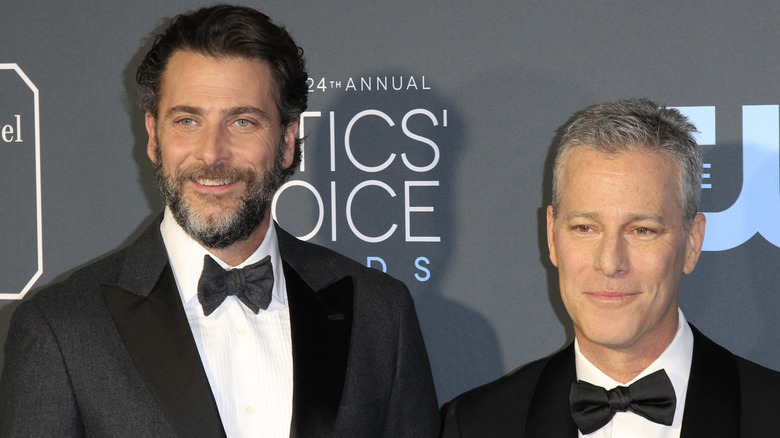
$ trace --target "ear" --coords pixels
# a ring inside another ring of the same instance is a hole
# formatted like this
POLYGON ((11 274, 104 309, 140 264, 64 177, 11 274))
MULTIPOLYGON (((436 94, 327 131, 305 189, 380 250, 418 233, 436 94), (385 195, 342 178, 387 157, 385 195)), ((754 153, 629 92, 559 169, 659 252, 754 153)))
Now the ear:
POLYGON ((145 125, 148 136, 147 150, 147 154, 150 159, 155 164, 157 159, 155 152, 156 147, 157 143, 156 132, 156 120, 151 112, 145 112, 145 125))
POLYGON ((550 255, 550 259, 554 266, 558 267, 558 262, 557 253, 555 245, 555 219, 553 213, 553 206, 549 205, 547 208, 546 220, 547 240, 548 248, 550 255))
POLYGON ((295 151, 295 145, 299 127, 299 119, 297 119, 285 126, 284 137, 285 146, 283 160, 283 167, 286 169, 290 167, 294 161, 295 151))
POLYGON ((688 275, 693 271, 701 253, 705 232, 706 218, 702 213, 698 213, 694 218, 688 234, 686 248, 685 263, 683 272, 688 275))

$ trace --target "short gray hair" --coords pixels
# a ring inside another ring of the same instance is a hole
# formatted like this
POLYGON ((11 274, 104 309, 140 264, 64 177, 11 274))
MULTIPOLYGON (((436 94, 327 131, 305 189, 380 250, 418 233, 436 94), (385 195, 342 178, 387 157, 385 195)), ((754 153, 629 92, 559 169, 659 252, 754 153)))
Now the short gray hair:
POLYGON ((566 125, 557 150, 553 173, 553 215, 557 217, 561 193, 561 175, 567 156, 573 147, 582 146, 613 155, 636 150, 664 153, 679 164, 679 176, 678 181, 680 190, 678 203, 683 211, 684 227, 688 230, 698 210, 700 200, 702 159, 700 151, 693 135, 697 131, 695 126, 683 115, 677 109, 661 106, 645 98, 636 98, 620 101, 603 103, 590 107, 576 115, 574 119, 566 125))

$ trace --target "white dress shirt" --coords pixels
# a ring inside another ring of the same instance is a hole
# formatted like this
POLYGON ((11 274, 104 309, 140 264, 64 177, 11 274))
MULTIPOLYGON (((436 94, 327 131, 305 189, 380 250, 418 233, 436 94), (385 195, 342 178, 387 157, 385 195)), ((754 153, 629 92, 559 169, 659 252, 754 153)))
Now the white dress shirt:
POLYGON ((576 372, 578 380, 585 381, 598 386, 604 387, 608 390, 618 386, 627 386, 641 378, 661 369, 665 370, 670 379, 675 391, 676 401, 676 408, 673 422, 671 426, 667 426, 655 423, 631 412, 618 412, 609 423, 600 429, 590 434, 584 435, 578 431, 578 437, 595 438, 679 438, 681 429, 693 351, 693 334, 681 310, 678 309, 679 320, 677 332, 672 342, 662 354, 648 367, 629 383, 623 384, 612 379, 597 368, 582 355, 577 341, 575 338, 575 356, 576 372))
POLYGON ((292 411, 293 374, 290 317, 283 271, 276 233, 272 222, 260 247, 239 268, 259 261, 267 255, 271 256, 274 278, 272 300, 267 310, 262 310, 256 315, 234 296, 229 296, 210 316, 205 316, 197 297, 197 287, 207 253, 225 269, 231 268, 186 234, 167 207, 160 229, 188 320, 226 432, 228 437, 289 437, 292 411))

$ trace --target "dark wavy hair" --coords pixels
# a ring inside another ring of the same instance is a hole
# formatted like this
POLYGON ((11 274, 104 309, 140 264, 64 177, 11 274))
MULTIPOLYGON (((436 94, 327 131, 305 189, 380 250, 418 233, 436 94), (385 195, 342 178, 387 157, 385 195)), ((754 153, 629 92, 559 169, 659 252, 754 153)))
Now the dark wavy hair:
MULTIPOLYGON (((151 113, 157 120, 163 75, 173 54, 179 51, 188 51, 214 58, 233 57, 260 60, 266 62, 271 70, 273 81, 273 95, 280 115, 283 129, 298 119, 307 106, 308 89, 307 82, 308 77, 303 56, 303 49, 298 46, 284 27, 274 24, 268 16, 254 9, 240 6, 218 5, 175 16, 163 33, 156 36, 153 45, 139 66, 136 75, 139 103, 143 110, 151 113)), ((294 162, 288 169, 288 175, 299 165, 301 155, 301 139, 296 139, 294 162)))

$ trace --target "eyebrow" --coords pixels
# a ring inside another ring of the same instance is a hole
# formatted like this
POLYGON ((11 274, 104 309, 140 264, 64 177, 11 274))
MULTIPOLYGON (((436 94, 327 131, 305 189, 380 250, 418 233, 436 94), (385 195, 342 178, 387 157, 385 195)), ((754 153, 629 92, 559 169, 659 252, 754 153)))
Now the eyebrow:
POLYGON ((174 117, 172 116, 185 113, 190 114, 201 116, 203 112, 200 108, 191 106, 183 105, 179 105, 170 108, 166 113, 166 118, 174 117))
MULTIPOLYGON (((266 112, 258 108, 251 106, 242 106, 238 107, 232 107, 223 109, 219 112, 224 116, 234 116, 242 114, 252 114, 264 119, 270 120, 270 118, 266 112)), ((203 116, 204 112, 202 108, 188 105, 179 105, 170 108, 166 113, 166 117, 169 118, 179 114, 192 114, 198 116, 203 116)))
POLYGON ((590 212, 583 212, 575 211, 566 215, 565 218, 568 221, 575 219, 581 218, 582 219, 594 220, 598 218, 598 214, 590 212))
POLYGON ((257 115, 264 118, 269 118, 265 111, 255 107, 249 106, 243 106, 239 107, 233 107, 224 109, 220 112, 225 116, 234 116, 242 114, 252 114, 257 115))
MULTIPOLYGON (((629 223, 633 222, 650 221, 662 225, 666 223, 663 216, 652 214, 632 214, 627 217, 625 222, 629 223)), ((570 221, 576 219, 598 220, 600 215, 594 212, 580 211, 581 212, 576 211, 566 215, 565 219, 570 221)))

